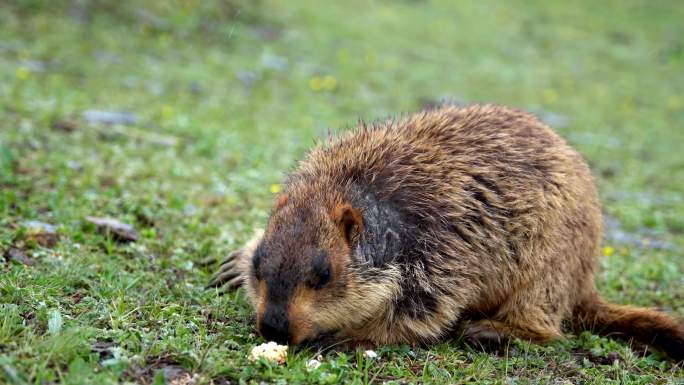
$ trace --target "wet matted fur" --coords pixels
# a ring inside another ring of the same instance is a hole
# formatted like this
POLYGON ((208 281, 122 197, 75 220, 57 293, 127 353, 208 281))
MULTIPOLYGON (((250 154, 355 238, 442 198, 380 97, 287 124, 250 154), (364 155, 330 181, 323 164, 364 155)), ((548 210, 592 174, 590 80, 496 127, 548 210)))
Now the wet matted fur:
POLYGON ((655 310, 609 304, 596 293, 594 278, 602 233, 601 210, 591 173, 584 159, 551 129, 528 113, 493 105, 459 107, 446 105, 403 118, 368 124, 315 146, 289 175, 275 203, 267 227, 224 262, 209 286, 244 287, 256 310, 259 330, 266 338, 295 345, 324 336, 376 344, 431 343, 447 336, 458 323, 472 341, 489 341, 515 337, 540 343, 563 336, 563 325, 635 339, 660 349, 676 360, 684 360, 684 327, 676 320, 655 310))

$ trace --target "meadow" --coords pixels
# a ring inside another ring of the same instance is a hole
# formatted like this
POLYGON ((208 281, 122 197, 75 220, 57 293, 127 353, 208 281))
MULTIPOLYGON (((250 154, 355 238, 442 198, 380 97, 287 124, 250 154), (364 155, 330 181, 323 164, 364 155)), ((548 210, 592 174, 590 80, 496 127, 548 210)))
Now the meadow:
POLYGON ((318 2, 302 0, 225 1, 59 1, 23 0, 0 4, 0 384, 69 384, 141 383, 146 384, 376 383, 523 384, 684 384, 684 370, 658 353, 586 332, 542 347, 516 340, 497 352, 484 352, 457 339, 428 347, 394 346, 377 348, 378 358, 367 358, 362 351, 323 351, 320 368, 307 368, 307 362, 321 352, 292 348, 285 366, 247 360, 250 348, 262 342, 242 290, 224 295, 204 287, 221 259, 248 239, 253 229, 264 225, 283 176, 318 138, 353 127, 359 119, 372 120, 413 112, 444 100, 462 104, 490 102, 509 105, 538 114, 586 157, 595 175, 606 214, 606 233, 598 282, 600 292, 613 302, 658 307, 684 319, 684 28, 684 3, 646 0, 609 1, 372 1, 318 2), (118 222, 98 223, 98 218, 112 218, 118 222))

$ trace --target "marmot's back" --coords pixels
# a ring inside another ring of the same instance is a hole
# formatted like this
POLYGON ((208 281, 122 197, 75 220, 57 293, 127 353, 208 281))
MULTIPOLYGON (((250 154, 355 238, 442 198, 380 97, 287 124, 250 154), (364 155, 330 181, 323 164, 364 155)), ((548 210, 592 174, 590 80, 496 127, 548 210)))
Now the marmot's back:
MULTIPOLYGON (((601 234, 600 208, 590 172, 584 160, 554 132, 530 114, 500 106, 486 105, 463 108, 447 106, 399 119, 365 125, 317 147, 300 163, 297 171, 291 175, 289 182, 312 186, 321 181, 337 190, 353 185, 375 195, 377 199, 388 202, 419 228, 426 229, 425 237, 435 237, 435 231, 445 231, 450 233, 446 240, 458 249, 466 249, 503 262, 519 258, 525 251, 525 246, 518 245, 533 236, 546 237, 560 234, 541 234, 548 226, 567 227, 585 226, 594 252, 601 234)), ((591 269, 595 255, 587 255, 586 268, 591 269)), ((423 244, 434 244, 435 239, 422 239, 423 244)))
POLYGON ((550 129, 529 114, 503 107, 486 105, 463 108, 449 106, 424 112, 401 119, 362 125, 359 129, 320 145, 310 152, 291 176, 291 183, 300 178, 308 182, 321 178, 340 185, 352 182, 366 186, 380 197, 394 200, 407 210, 416 210, 411 214, 424 215, 436 208, 433 202, 453 198, 459 202, 472 193, 472 187, 488 195, 495 205, 504 205, 513 210, 539 206, 545 195, 559 192, 568 195, 576 191, 565 188, 582 182, 584 199, 596 197, 589 170, 584 160, 550 129))

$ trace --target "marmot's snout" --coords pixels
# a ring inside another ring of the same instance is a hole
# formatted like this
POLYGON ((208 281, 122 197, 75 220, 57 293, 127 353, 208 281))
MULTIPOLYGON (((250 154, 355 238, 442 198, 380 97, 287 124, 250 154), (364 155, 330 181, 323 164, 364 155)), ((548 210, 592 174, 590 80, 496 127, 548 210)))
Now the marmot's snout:
POLYGON ((289 324, 285 307, 281 305, 272 305, 266 305, 266 309, 258 325, 259 332, 267 341, 274 341, 280 344, 286 344, 290 342, 289 324))

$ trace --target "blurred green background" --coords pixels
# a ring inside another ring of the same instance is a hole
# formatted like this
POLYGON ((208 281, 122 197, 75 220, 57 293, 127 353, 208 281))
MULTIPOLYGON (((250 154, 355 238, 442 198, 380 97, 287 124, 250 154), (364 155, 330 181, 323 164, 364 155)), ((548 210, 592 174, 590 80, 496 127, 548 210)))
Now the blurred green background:
POLYGON ((15 0, 0 2, 0 383, 94 383, 223 383, 230 382, 351 383, 682 383, 682 369, 656 355, 587 333, 542 348, 518 341, 499 354, 482 353, 454 340, 430 348, 390 347, 379 349, 380 359, 370 360, 355 352, 327 352, 319 369, 307 370, 306 363, 317 352, 293 351, 286 367, 246 361, 250 347, 261 342, 251 325, 251 312, 240 292, 224 296, 202 290, 215 265, 199 263, 204 259, 219 259, 247 239, 253 227, 263 225, 280 180, 317 138, 354 126, 359 119, 371 120, 413 112, 446 99, 456 103, 495 102, 534 112, 551 125, 586 157, 595 173, 606 215, 607 229, 602 270, 597 278, 600 289, 611 301, 659 307, 684 317, 684 22, 684 3, 673 1, 365 1, 321 2, 298 0, 149 1, 15 0), (130 244, 88 222, 86 216, 111 217, 134 227, 138 240, 130 244))

